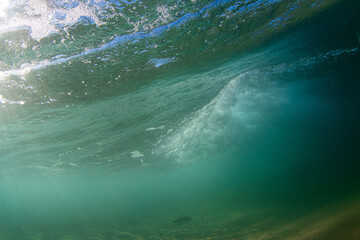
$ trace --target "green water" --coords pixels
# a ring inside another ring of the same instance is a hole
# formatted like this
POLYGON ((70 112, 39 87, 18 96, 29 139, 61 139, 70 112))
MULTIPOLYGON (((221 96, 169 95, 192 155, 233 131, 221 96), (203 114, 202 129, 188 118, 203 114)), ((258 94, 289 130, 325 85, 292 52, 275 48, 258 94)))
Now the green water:
POLYGON ((358 3, 350 0, 337 1, 285 0, 128 2, 124 1, 5 1, 0 13, 0 239, 212 239, 360 239, 360 217, 360 150, 359 125, 360 115, 359 28, 358 3))

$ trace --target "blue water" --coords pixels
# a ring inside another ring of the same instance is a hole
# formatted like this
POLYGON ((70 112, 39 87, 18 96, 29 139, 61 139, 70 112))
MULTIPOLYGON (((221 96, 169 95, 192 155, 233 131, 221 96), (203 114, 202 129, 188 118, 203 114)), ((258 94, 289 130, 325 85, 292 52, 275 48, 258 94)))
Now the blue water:
POLYGON ((358 239, 360 235, 360 174, 360 140, 359 136, 360 104, 360 54, 359 3, 353 0, 314 0, 178 1, 143 2, 139 1, 20 1, 4 1, 0 12, 0 239, 272 239, 358 239))

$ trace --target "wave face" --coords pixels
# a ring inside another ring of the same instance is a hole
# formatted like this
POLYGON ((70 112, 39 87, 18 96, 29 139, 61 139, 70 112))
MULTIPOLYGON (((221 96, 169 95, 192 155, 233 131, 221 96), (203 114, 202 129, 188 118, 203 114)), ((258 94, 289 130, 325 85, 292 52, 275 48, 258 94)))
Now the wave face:
POLYGON ((359 95, 360 33, 359 2, 355 0, 295 0, 133 1, 109 0, 5 0, 0 7, 0 239, 333 239, 358 239, 360 235, 359 173, 360 145, 360 100, 359 95))

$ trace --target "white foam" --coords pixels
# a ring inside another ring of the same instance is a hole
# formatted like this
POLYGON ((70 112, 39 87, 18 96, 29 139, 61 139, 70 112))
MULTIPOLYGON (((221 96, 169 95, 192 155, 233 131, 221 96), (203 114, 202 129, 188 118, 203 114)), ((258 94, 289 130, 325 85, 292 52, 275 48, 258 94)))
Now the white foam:
POLYGON ((172 158, 179 163, 191 161, 196 161, 196 158, 207 158, 229 147, 229 145, 234 144, 234 140, 242 139, 241 135, 246 136, 250 131, 254 131, 257 127, 261 125, 265 115, 268 110, 266 109, 267 101, 271 101, 271 83, 272 79, 268 76, 268 72, 252 72, 242 73, 232 79, 214 99, 195 114, 191 119, 187 119, 183 127, 178 130, 174 131, 162 140, 162 145, 160 151, 172 158), (264 89, 267 89, 268 94, 264 94, 264 89))
POLYGON ((156 58, 149 60, 149 63, 153 64, 156 68, 157 68, 164 65, 169 63, 175 61, 175 58, 173 57, 171 58, 162 58, 160 59, 156 58))
POLYGON ((147 163, 144 163, 144 161, 141 157, 141 160, 140 158, 141 166, 147 166, 151 164, 147 163))
POLYGON ((79 165, 71 162, 70 161, 69 166, 78 167, 79 165))
POLYGON ((60 24, 65 25, 71 25, 76 23, 80 19, 86 17, 92 20, 97 25, 102 25, 103 23, 96 14, 97 9, 95 4, 91 6, 81 1, 77 2, 76 6, 66 9, 60 8, 55 5, 43 0, 24 0, 20 1, 17 1, 16 4, 9 5, 8 8, 12 7, 17 8, 22 7, 26 14, 21 13, 6 18, 4 11, 0 11, 0 16, 5 17, 4 23, 0 27, 0 32, 5 32, 12 29, 18 29, 28 27, 32 30, 30 34, 32 38, 38 40, 38 41, 52 33, 58 32, 56 25, 60 24))
POLYGON ((147 128, 145 131, 152 131, 157 130, 161 130, 165 127, 163 124, 162 126, 156 127, 147 128))
POLYGON ((140 152, 136 150, 136 151, 131 152, 131 157, 135 158, 144 157, 144 156, 145 155, 140 152))

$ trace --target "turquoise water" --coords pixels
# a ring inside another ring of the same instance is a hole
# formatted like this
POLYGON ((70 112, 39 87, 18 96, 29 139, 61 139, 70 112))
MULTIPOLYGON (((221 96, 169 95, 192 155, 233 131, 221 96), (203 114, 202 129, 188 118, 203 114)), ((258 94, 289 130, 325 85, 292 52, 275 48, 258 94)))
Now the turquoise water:
POLYGON ((360 107, 359 56, 360 33, 359 3, 354 0, 296 0, 190 1, 69 1, 12 0, 3 2, 0 11, 0 239, 297 239, 360 239, 360 142, 359 133, 360 107))

